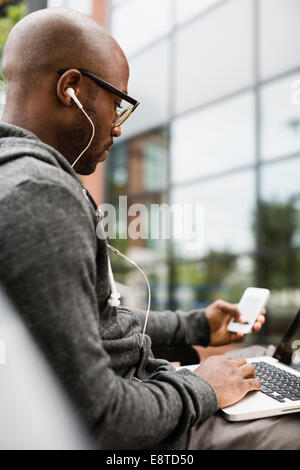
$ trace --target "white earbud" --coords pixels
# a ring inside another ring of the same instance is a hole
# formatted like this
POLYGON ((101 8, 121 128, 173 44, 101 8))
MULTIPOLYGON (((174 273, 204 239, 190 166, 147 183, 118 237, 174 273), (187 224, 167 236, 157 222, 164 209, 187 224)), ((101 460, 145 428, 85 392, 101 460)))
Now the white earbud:
POLYGON ((73 88, 68 88, 66 91, 66 92, 73 100, 80 109, 84 108, 83 107, 83 106, 78 99, 75 94, 75 92, 73 88))

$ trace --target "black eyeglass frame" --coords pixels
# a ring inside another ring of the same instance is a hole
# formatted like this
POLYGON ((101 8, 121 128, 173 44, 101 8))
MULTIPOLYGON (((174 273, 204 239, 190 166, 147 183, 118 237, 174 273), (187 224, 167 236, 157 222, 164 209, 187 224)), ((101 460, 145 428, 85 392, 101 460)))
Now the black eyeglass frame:
MULTIPOLYGON (((77 69, 81 74, 86 76, 94 80, 96 83, 110 92, 118 96, 135 107, 137 107, 140 103, 136 100, 120 90, 116 88, 107 82, 93 74, 89 72, 82 69, 77 69)), ((60 76, 64 73, 70 69, 61 69, 57 72, 60 76)))

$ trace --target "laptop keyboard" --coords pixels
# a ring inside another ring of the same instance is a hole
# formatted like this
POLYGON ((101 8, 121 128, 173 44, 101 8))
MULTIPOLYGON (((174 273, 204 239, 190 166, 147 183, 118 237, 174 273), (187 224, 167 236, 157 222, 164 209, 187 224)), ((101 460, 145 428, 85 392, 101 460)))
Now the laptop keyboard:
POLYGON ((260 362, 254 363, 257 379, 260 381, 261 385, 260 391, 281 403, 286 402, 286 399, 294 401, 300 400, 300 377, 299 377, 262 361, 260 362))

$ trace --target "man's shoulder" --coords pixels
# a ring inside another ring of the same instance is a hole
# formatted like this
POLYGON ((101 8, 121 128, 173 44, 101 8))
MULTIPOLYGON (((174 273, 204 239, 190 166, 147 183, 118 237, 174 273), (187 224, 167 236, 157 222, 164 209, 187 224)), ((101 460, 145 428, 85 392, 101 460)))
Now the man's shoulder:
POLYGON ((32 217, 33 215, 35 223, 42 222, 47 212, 47 221, 62 216, 66 222, 72 220, 72 224, 86 223, 90 228, 94 227, 93 216, 92 209, 84 194, 82 185, 72 175, 68 174, 61 169, 30 157, 30 156, 20 159, 18 165, 14 165, 10 168, 6 167, 4 171, 0 171, 0 216, 2 221, 15 220, 16 223, 23 218, 20 214, 24 212, 27 214, 26 219, 29 223, 33 223, 32 217), (41 214, 39 219, 35 216, 38 212, 41 214))
POLYGON ((64 253, 64 257, 84 256, 88 253, 89 258, 93 256, 97 246, 95 222, 83 195, 77 195, 67 187, 56 182, 29 179, 14 187, 10 194, 0 201, 0 244, 2 248, 2 253, 11 258, 15 251, 25 253, 40 261, 48 256, 56 256, 57 252, 64 253), (85 253, 83 247, 87 247, 85 253))
POLYGON ((0 200, 12 192, 19 186, 23 184, 34 184, 60 186, 68 189, 76 195, 81 189, 80 184, 72 175, 67 173, 61 168, 44 161, 36 159, 30 155, 28 155, 16 160, 12 160, 4 165, 0 165, 0 200))

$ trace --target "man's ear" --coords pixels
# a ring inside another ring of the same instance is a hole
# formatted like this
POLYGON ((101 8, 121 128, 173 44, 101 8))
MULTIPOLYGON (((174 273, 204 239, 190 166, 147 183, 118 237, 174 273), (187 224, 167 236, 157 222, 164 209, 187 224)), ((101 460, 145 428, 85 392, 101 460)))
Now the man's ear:
POLYGON ((63 73, 60 78, 57 84, 57 96, 59 100, 63 105, 68 106, 72 106, 74 102, 71 97, 67 92, 67 88, 73 88, 75 93, 75 97, 79 97, 82 78, 81 74, 78 70, 74 69, 70 69, 63 73))

